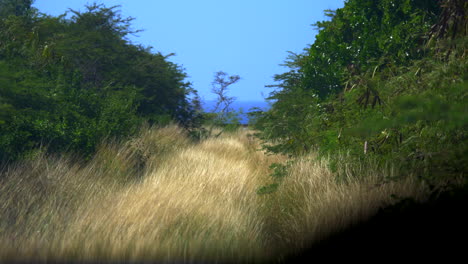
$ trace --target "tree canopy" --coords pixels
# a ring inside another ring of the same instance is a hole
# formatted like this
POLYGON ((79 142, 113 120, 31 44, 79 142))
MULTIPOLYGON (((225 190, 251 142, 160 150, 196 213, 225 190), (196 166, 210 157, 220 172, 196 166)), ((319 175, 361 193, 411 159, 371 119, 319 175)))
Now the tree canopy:
POLYGON ((186 80, 184 69, 168 60, 168 56, 153 52, 151 48, 133 44, 127 37, 136 32, 131 26, 132 18, 125 18, 120 15, 119 6, 108 7, 96 4, 86 6, 86 10, 82 12, 71 10, 66 14, 56 17, 42 14, 31 6, 33 1, 0 0, 0 158, 5 159, 15 159, 29 155, 35 149, 41 146, 47 146, 50 151, 76 150, 85 154, 91 154, 99 142, 105 137, 120 137, 132 134, 143 119, 154 124, 164 124, 174 120, 187 128, 193 127, 196 109, 190 98, 197 93, 186 80))
POLYGON ((458 175, 466 173, 467 156, 466 133, 467 99, 466 20, 466 1, 384 0, 380 1, 364 0, 348 0, 343 8, 324 12, 331 19, 314 24, 319 31, 313 44, 306 48, 302 54, 290 54, 285 63, 290 69, 287 73, 275 75, 275 79, 280 83, 268 98, 274 103, 268 112, 256 112, 256 128, 260 131, 259 136, 267 143, 263 146, 270 151, 296 155, 307 153, 311 150, 318 150, 321 154, 336 157, 338 153, 349 153, 353 162, 365 162, 377 160, 383 164, 390 162, 426 178, 436 175, 458 175))

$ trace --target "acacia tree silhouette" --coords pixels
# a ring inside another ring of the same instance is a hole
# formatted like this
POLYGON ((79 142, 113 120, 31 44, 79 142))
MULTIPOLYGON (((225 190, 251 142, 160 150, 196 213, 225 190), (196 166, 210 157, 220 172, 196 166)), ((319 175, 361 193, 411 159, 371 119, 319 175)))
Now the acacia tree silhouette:
MULTIPOLYGON (((217 97, 217 99, 213 111, 216 115, 214 122, 213 121, 211 125, 207 136, 212 136, 212 133, 215 126, 224 123, 228 119, 229 114, 232 110, 231 106, 236 98, 228 96, 227 93, 230 86, 236 83, 241 79, 239 75, 230 75, 223 71, 219 71, 214 74, 214 79, 212 83, 212 91, 217 97)), ((225 130, 221 130, 218 134, 214 135, 214 137, 219 137, 225 130)))

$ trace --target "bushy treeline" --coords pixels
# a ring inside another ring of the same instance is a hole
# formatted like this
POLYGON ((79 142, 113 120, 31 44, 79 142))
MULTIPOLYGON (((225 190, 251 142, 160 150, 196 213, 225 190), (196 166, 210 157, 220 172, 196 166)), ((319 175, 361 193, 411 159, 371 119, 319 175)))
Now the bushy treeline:
POLYGON ((105 137, 122 137, 133 133, 142 121, 159 124, 175 121, 186 127, 192 127, 197 121, 196 105, 189 99, 196 93, 185 80, 186 75, 180 66, 168 61, 167 56, 152 52, 150 48, 133 44, 127 37, 137 32, 131 28, 132 18, 123 18, 116 7, 107 7, 95 4, 87 6, 84 12, 69 10, 66 14, 56 17, 43 14, 31 6, 33 0, 0 0, 0 159, 14 160, 29 155, 31 151, 45 145, 51 151, 77 151, 86 155, 92 153, 99 142, 105 137))
MULTIPOLYGON (((467 40, 467 2, 460 0, 430 1, 421 0, 347 0, 343 8, 325 12, 332 19, 315 24, 319 31, 315 41, 300 54, 291 53, 286 62, 291 71, 274 76, 279 84, 269 97, 274 103, 270 111, 256 113, 256 127, 261 131, 258 135, 268 143, 263 146, 273 152, 299 155, 316 149, 323 155, 329 155, 334 162, 345 162, 336 158, 347 154, 349 164, 363 164, 372 161, 402 169, 402 174, 415 174, 425 179, 446 179, 466 175, 468 160, 466 130, 468 126, 467 95, 468 63, 466 54, 467 40)), ((338 166, 350 169, 354 166, 338 166)))

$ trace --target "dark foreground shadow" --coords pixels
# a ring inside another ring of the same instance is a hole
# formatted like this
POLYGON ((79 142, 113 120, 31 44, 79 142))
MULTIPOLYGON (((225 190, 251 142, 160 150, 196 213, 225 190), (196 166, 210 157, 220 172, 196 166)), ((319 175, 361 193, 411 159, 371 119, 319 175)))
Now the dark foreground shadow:
MULTIPOLYGON (((287 256, 280 261, 273 261, 270 263, 333 263, 333 261, 340 263, 351 263, 351 261, 358 261, 358 263, 369 263, 406 262, 413 259, 419 263, 439 262, 444 263, 464 263, 468 257, 468 184, 464 187, 432 197, 428 202, 421 204, 409 199, 404 200, 394 206, 380 210, 378 214, 369 220, 345 231, 334 235, 322 242, 296 254, 287 256)), ((203 262, 105 262, 100 261, 92 262, 63 262, 57 261, 35 262, 17 262, 10 263, 140 263, 205 263, 203 262)))
POLYGON ((418 260, 419 263, 431 260, 444 259, 444 263, 451 263, 450 259, 454 260, 458 257, 462 260, 468 257, 468 186, 433 196, 428 202, 421 204, 409 199, 403 201, 394 206, 379 211, 377 215, 368 221, 360 224, 341 233, 332 236, 323 242, 297 254, 286 258, 285 263, 310 263, 322 260, 353 260, 379 263, 389 261, 402 261, 412 259, 418 260))

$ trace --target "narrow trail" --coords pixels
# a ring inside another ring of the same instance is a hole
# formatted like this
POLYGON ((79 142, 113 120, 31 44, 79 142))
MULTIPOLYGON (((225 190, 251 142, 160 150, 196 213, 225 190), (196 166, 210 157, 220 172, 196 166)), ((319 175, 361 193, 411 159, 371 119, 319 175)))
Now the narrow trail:
MULTIPOLYGON (((0 220, 0 244, 5 250, 0 256, 4 258, 19 255, 36 259, 117 260, 150 260, 169 261, 180 260, 186 262, 202 260, 207 261, 231 260, 240 261, 258 261, 271 254, 268 239, 265 235, 265 220, 261 210, 264 198, 257 195, 256 190, 262 185, 269 181, 269 164, 285 159, 278 156, 268 156, 260 150, 256 141, 245 131, 206 140, 197 144, 191 144, 178 134, 181 130, 175 127, 143 133, 136 141, 120 146, 105 146, 95 159, 85 166, 79 168, 60 159, 54 163, 46 160, 40 162, 49 164, 46 170, 39 172, 45 176, 33 179, 50 179, 46 185, 42 180, 36 184, 44 184, 45 189, 38 193, 28 191, 34 186, 22 186, 20 182, 12 182, 8 188, 22 195, 27 202, 38 204, 33 212, 26 208, 15 208, 18 212, 11 217, 17 220, 16 227, 2 229, 0 220), (141 180, 118 183, 116 179, 135 177, 127 175, 134 164, 134 159, 146 159, 141 180), (15 242, 10 244, 7 238, 14 233, 15 242), (70 197, 64 197, 64 193, 69 193, 70 197), (18 216, 25 220, 18 222, 18 216), (40 230, 37 223, 42 223, 40 230)), ((16 206, 13 202, 2 207, 7 211, 16 206)), ((26 169, 20 173, 28 173, 26 169)))
POLYGON ((12 168, 3 177, 0 188, 0 260, 44 260, 103 261, 116 261, 201 262, 214 262, 255 263, 276 259, 281 250, 300 249, 312 241, 322 239, 336 230, 341 230, 376 213, 379 207, 392 201, 391 195, 414 196, 422 190, 412 182, 390 183, 376 186, 376 177, 369 173, 360 180, 351 179, 345 184, 337 183, 326 162, 307 156, 296 161, 276 192, 266 195, 256 194, 259 187, 272 183, 270 164, 286 162, 286 157, 266 154, 259 150, 258 142, 250 136, 248 131, 227 134, 195 144, 190 142, 181 129, 174 126, 165 128, 143 130, 139 136, 125 143, 103 145, 94 159, 83 165, 67 159, 42 157, 31 163, 12 168))
POLYGON ((227 137, 216 139, 210 139, 200 144, 184 148, 175 152, 153 171, 149 171, 142 182, 124 189, 106 197, 107 202, 100 203, 94 208, 87 207, 80 215, 78 221, 72 224, 71 235, 78 229, 88 231, 79 233, 78 240, 88 240, 90 245, 86 246, 90 255, 95 254, 94 249, 99 248, 91 244, 105 239, 112 248, 111 252, 122 252, 128 249, 131 240, 133 251, 128 253, 130 258, 144 255, 153 258, 166 257, 165 252, 159 251, 154 252, 154 248, 171 248, 171 255, 178 256, 188 255, 202 258, 212 255, 216 258, 235 255, 242 251, 244 256, 258 255, 265 250, 263 238, 263 219, 259 216, 259 199, 256 191, 263 179, 268 176, 268 165, 277 158, 267 157, 261 152, 256 152, 253 146, 248 146, 247 135, 240 137, 227 137), (93 236, 97 239, 88 239, 93 236))

